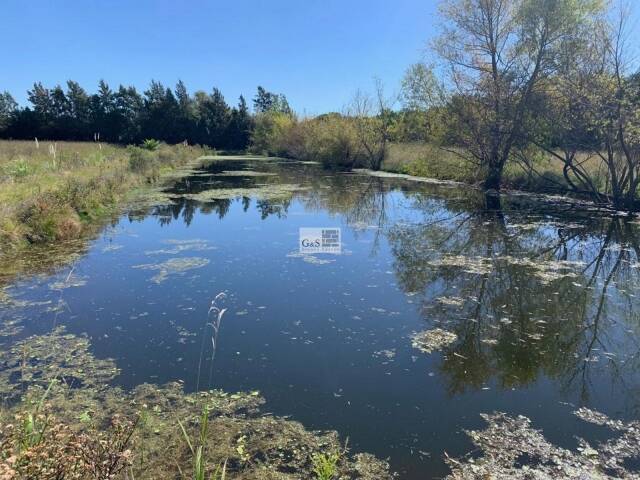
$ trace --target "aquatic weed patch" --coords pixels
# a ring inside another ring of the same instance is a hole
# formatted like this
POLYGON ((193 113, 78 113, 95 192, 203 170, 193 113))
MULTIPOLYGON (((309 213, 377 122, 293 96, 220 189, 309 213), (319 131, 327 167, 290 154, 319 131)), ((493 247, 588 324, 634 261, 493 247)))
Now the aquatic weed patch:
POLYGON ((414 334, 411 338, 413 347, 425 353, 432 353, 433 351, 440 350, 454 343, 458 338, 456 334, 439 328, 434 328, 434 329, 422 331, 414 334))
POLYGON ((232 199, 244 197, 253 198, 264 200, 283 200, 290 199, 294 193, 305 190, 307 188, 300 185, 294 184, 274 184, 272 185, 257 185, 253 187, 241 188, 217 188, 205 190, 197 193, 189 193, 181 195, 178 197, 203 202, 225 199, 232 199))
POLYGON ((136 269, 151 270, 156 270, 159 272, 150 279, 153 282, 158 284, 163 282, 171 275, 181 275, 191 270, 201 268, 209 264, 211 260, 200 257, 184 257, 182 258, 172 258, 164 262, 153 264, 144 264, 132 266, 136 269))
POLYGON ((206 251, 215 249, 215 247, 210 245, 207 240, 197 239, 189 239, 183 240, 167 239, 162 242, 168 245, 170 247, 156 250, 145 251, 145 255, 150 255, 177 254, 186 251, 206 251))
POLYGON ((0 395, 7 399, 16 399, 29 387, 46 388, 54 377, 72 389, 80 388, 102 389, 120 373, 113 360, 106 359, 97 359, 89 352, 90 344, 89 339, 66 333, 62 326, 45 335, 28 337, 0 350, 0 395))
POLYGON ((251 170, 230 170, 228 171, 224 171, 219 173, 213 174, 213 176, 222 177, 252 177, 273 176, 277 176, 277 173, 271 172, 267 172, 251 170))
POLYGON ((481 257, 469 257, 462 255, 451 255, 447 254, 442 256, 441 258, 435 259, 428 262, 432 267, 455 268, 460 268, 465 272, 471 274, 483 275, 489 273, 493 270, 492 259, 481 257))
POLYGON ((581 261, 557 260, 535 260, 527 258, 518 258, 511 256, 502 256, 497 259, 506 262, 511 265, 515 265, 529 269, 535 277, 539 279, 542 283, 546 284, 559 279, 566 278, 575 278, 580 277, 576 271, 579 267, 584 267, 585 263, 581 261))
POLYGON ((181 382, 160 385, 142 384, 128 392, 108 384, 118 372, 111 360, 97 360, 90 354, 88 339, 64 333, 62 328, 49 334, 31 337, 3 352, 0 357, 2 389, 16 398, 19 392, 22 401, 0 409, 0 432, 15 432, 16 418, 33 420, 39 440, 27 449, 17 449, 22 434, 18 432, 4 437, 0 450, 0 472, 34 473, 35 478, 53 480, 60 471, 78 472, 63 478, 85 478, 93 468, 108 468, 109 474, 96 478, 135 479, 178 478, 191 474, 194 460, 182 433, 195 439, 205 411, 207 424, 206 435, 200 438, 204 457, 199 464, 207 476, 224 464, 230 478, 245 480, 294 480, 313 477, 314 459, 331 452, 343 451, 335 466, 336 478, 371 480, 392 480, 388 464, 368 454, 352 454, 344 448, 336 432, 316 432, 307 430, 298 422, 259 413, 264 400, 257 391, 229 393, 218 390, 185 393, 181 382), (28 371, 18 378, 15 374, 26 362, 28 371), (76 388, 67 381, 71 375, 77 380, 76 388), (24 361, 24 351, 31 352, 24 361))
POLYGON ((573 413, 584 421, 606 427, 616 436, 593 446, 583 439, 578 438, 578 449, 574 451, 553 445, 543 435, 541 431, 532 427, 530 419, 523 416, 512 417, 503 413, 483 414, 482 418, 489 424, 486 429, 466 432, 482 454, 480 458, 466 457, 462 459, 447 458, 447 462, 453 471, 448 478, 452 480, 475 479, 549 479, 553 478, 582 479, 637 478, 638 472, 631 469, 625 463, 628 459, 640 459, 640 421, 624 422, 613 420, 601 413, 585 408, 581 408, 573 413))

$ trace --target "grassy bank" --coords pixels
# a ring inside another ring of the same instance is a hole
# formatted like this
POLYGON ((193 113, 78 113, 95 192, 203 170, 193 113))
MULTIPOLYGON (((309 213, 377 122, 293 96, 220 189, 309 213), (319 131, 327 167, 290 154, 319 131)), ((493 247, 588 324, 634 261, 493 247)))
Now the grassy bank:
MULTIPOLYGON (((427 143, 397 143, 389 145, 382 169, 386 171, 443 180, 452 180, 472 184, 480 183, 484 179, 482 170, 476 165, 450 150, 446 150, 427 143)), ((538 154, 530 165, 515 161, 509 163, 505 168, 503 180, 505 188, 544 193, 550 192, 563 193, 571 191, 562 174, 563 163, 549 155, 538 154)), ((589 160, 583 156, 576 161, 585 162, 592 177, 601 190, 605 191, 606 180, 598 170, 598 163, 595 159, 589 160)))
POLYGON ((137 147, 126 147, 86 142, 62 142, 0 141, 0 255, 27 245, 55 242, 80 238, 112 216, 135 190, 155 184, 166 174, 206 153, 203 148, 180 145, 171 146, 162 144, 152 151, 137 147))

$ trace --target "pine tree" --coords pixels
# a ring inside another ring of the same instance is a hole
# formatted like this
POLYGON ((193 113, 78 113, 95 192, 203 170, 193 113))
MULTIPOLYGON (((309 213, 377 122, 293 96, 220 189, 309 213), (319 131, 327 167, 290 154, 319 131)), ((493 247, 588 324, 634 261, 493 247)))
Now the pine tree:
POLYGON ((14 99, 9 92, 5 91, 0 93, 0 135, 2 135, 7 129, 10 124, 12 116, 14 115, 18 107, 18 106, 14 99))

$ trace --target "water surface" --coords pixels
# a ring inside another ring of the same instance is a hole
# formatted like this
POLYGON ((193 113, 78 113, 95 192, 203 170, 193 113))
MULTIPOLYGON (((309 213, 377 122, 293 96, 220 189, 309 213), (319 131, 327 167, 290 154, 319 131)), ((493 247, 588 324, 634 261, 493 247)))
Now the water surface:
POLYGON ((184 381, 185 389, 261 390, 270 411, 297 419, 312 429, 337 429, 353 448, 387 458, 403 479, 439 478, 448 474, 443 455, 458 456, 474 449, 464 431, 484 427, 479 413, 499 411, 528 416, 554 443, 575 448, 577 435, 595 441, 606 433, 572 416, 577 406, 589 406, 621 420, 640 417, 639 334, 639 224, 553 203, 539 204, 522 195, 504 199, 502 210, 486 210, 482 198, 469 188, 373 177, 363 173, 330 173, 316 165, 275 160, 238 159, 214 162, 168 189, 175 199, 171 204, 130 212, 109 228, 73 263, 50 273, 21 278, 6 290, 16 305, 0 305, 6 343, 63 325, 72 333, 88 333, 95 356, 114 358, 122 371, 116 382, 127 388, 145 382, 184 381), (299 255, 298 232, 301 227, 341 227, 343 254, 299 255), (456 342, 430 355, 412 347, 412 334, 437 327, 456 333, 456 342), (225 308, 214 357, 206 324, 210 302, 220 291, 227 295, 219 304, 225 308))

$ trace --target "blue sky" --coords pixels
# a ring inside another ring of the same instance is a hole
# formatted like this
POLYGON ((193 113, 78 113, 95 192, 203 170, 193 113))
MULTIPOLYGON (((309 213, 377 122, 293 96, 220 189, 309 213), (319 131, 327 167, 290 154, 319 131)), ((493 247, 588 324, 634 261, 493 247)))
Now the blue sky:
POLYGON ((427 43, 435 34, 437 0, 198 0, 194 1, 164 0, 1 0, 0 61, 0 91, 9 90, 20 103, 26 103, 26 91, 36 79, 50 86, 73 79, 92 92, 102 77, 114 88, 120 83, 131 84, 143 90, 152 78, 172 86, 181 78, 191 91, 220 88, 230 104, 242 93, 250 100, 259 84, 272 91, 285 93, 296 111, 312 114, 341 109, 357 88, 371 88, 373 76, 381 77, 389 92, 396 90, 405 68, 423 57, 427 43))

